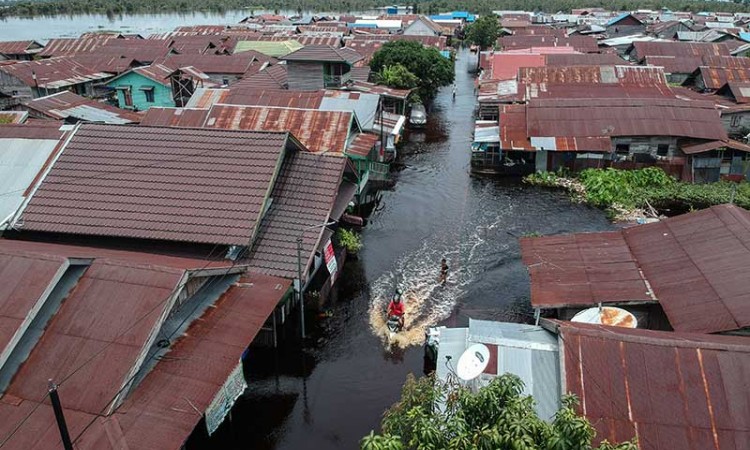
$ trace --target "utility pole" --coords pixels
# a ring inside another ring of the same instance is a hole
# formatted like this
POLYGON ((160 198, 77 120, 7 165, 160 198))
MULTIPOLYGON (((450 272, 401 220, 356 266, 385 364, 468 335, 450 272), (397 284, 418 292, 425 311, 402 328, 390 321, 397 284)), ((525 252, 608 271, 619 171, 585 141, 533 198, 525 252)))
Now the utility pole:
POLYGON ((308 226, 301 229, 296 241, 297 245, 297 266, 298 298, 300 305, 300 314, 301 336, 303 339, 306 337, 305 326, 304 303, 303 292, 302 269, 302 246, 304 233, 309 230, 327 227, 336 223, 336 221, 332 221, 324 223, 308 226))
POLYGON ((48 381, 48 390, 51 403, 54 411, 55 417, 59 430, 64 450, 73 450, 73 447, 67 427, 59 396, 57 389, 58 386, 50 379, 48 381))

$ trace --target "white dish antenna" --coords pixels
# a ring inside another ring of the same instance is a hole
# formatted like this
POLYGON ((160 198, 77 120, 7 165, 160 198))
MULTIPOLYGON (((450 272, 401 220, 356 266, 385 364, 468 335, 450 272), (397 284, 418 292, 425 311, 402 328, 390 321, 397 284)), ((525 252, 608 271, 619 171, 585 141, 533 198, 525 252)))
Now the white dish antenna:
POLYGON ((593 307, 581 311, 574 316, 571 320, 573 322, 593 324, 615 326, 627 328, 636 328, 638 323, 636 317, 631 313, 621 308, 615 307, 593 307))
POLYGON ((460 357, 458 361, 456 373, 461 380, 468 381, 472 380, 480 375, 485 369, 489 363, 490 355, 489 349, 483 344, 478 343, 470 346, 460 357))

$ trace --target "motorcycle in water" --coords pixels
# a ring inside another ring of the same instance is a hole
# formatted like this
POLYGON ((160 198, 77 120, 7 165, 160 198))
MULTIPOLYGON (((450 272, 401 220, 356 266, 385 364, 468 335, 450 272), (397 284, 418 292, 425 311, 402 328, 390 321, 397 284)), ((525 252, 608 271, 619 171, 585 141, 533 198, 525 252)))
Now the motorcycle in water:
POLYGON ((403 316, 398 314, 404 314, 404 309, 402 296, 402 292, 398 287, 393 299, 389 305, 387 313, 388 318, 386 323, 388 331, 388 339, 390 343, 397 333, 401 331, 403 327, 403 316))

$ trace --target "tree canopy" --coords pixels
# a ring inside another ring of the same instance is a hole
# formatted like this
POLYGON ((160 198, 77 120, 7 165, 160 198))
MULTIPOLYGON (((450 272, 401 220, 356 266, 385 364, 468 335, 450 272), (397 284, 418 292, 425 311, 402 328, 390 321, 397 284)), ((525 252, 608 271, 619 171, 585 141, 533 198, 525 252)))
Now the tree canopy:
MULTIPOLYGON (((433 377, 426 377, 418 380, 410 375, 403 387, 401 401, 386 412, 382 421, 382 435, 372 432, 361 441, 361 450, 403 450, 408 449, 431 450, 445 449, 458 450, 468 449, 489 450, 590 450, 596 433, 587 420, 576 413, 577 399, 573 396, 564 396, 561 407, 550 424, 536 416, 533 397, 522 395, 523 383, 516 375, 506 374, 493 379, 491 383, 475 393, 459 385, 442 383, 433 377)), ((603 441, 596 450, 637 450, 636 442, 627 442, 616 445, 603 441)))
POLYGON ((500 34, 500 27, 496 16, 492 15, 483 16, 467 27, 465 37, 467 41, 480 47, 480 51, 494 46, 500 34))
POLYGON ((412 89, 417 87, 419 83, 419 79, 401 64, 394 64, 396 65, 386 66, 378 73, 377 81, 382 84, 395 88, 402 89, 412 89))
POLYGON ((437 49, 430 47, 424 47, 420 42, 400 40, 386 43, 374 54, 370 64, 371 69, 379 79, 383 77, 383 70, 392 71, 394 66, 400 65, 408 72, 416 77, 418 81, 417 87, 419 96, 424 99, 429 99, 433 98, 439 87, 448 85, 454 81, 454 65, 453 60, 443 57, 437 49))

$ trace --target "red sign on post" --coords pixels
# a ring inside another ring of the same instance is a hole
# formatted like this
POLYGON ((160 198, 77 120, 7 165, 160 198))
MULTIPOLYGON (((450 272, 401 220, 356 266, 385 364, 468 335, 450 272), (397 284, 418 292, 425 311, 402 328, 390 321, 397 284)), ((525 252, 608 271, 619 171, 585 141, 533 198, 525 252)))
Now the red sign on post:
POLYGON ((329 239, 324 249, 324 259, 328 270, 331 276, 331 284, 333 284, 335 280, 337 269, 337 262, 335 256, 334 249, 331 240, 329 239))

